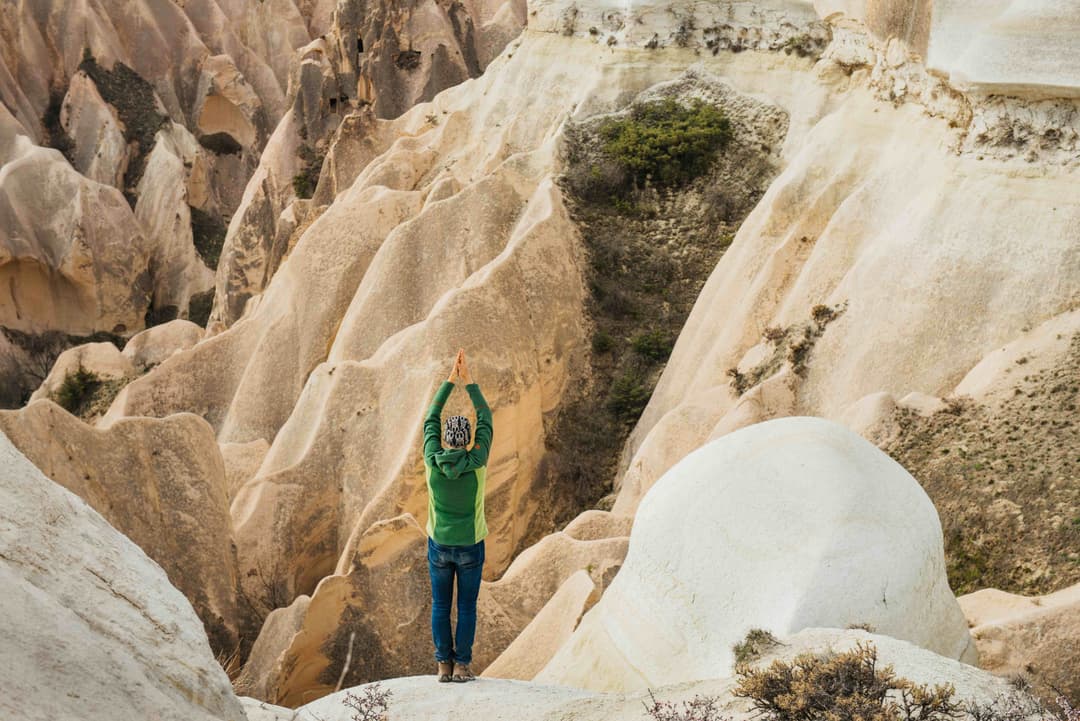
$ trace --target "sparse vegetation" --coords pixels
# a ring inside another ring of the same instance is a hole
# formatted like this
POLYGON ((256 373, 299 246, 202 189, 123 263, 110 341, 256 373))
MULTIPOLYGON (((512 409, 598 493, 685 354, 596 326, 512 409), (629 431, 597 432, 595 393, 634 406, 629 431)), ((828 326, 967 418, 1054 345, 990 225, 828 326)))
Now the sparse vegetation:
POLYGON ((648 717, 654 721, 722 721, 727 718, 720 714, 718 706, 719 700, 716 696, 696 695, 690 699, 677 704, 669 701, 658 701, 650 689, 649 695, 651 700, 643 702, 648 717))
POLYGON ((51 396, 52 400, 72 414, 85 420, 89 420, 101 415, 106 411, 122 388, 130 381, 131 377, 104 378, 80 365, 77 369, 66 374, 60 386, 51 396))
POLYGON ((134 207, 136 188, 145 168, 145 159, 154 146, 156 133, 168 123, 168 117, 160 112, 152 85, 124 63, 117 61, 111 70, 107 70, 98 63, 87 47, 78 69, 87 74, 93 81, 103 99, 115 108, 124 128, 124 136, 127 143, 136 143, 136 151, 130 161, 124 179, 124 193, 134 207))
POLYGON ((612 383, 607 407, 620 422, 631 424, 636 421, 647 404, 651 394, 651 388, 643 374, 636 368, 630 367, 612 383))
POLYGON ((846 305, 842 303, 835 306, 817 305, 812 308, 809 321, 786 328, 771 326, 764 330, 762 340, 774 345, 772 355, 747 371, 740 371, 735 366, 726 370, 733 391, 739 396, 776 373, 787 363, 797 376, 806 373, 808 360, 816 343, 824 333, 829 323, 837 319, 845 310, 846 305))
POLYGON ((637 186, 642 186, 649 182, 663 186, 679 185, 704 174, 716 153, 731 140, 731 125, 719 109, 700 99, 694 99, 688 105, 671 98, 634 105, 626 116, 606 121, 599 128, 605 152, 624 167, 637 186))
POLYGON ((77 336, 55 331, 33 334, 0 326, 0 331, 6 340, 25 354, 25 358, 20 365, 22 379, 14 379, 12 386, 4 389, 8 392, 2 396, 5 404, 17 407, 27 403, 32 392, 38 388, 48 375, 60 354, 68 348, 87 343, 110 342, 122 350, 126 339, 112 333, 99 332, 86 336, 77 336))
POLYGON ((673 339, 667 334, 659 330, 653 330, 635 335, 631 341, 631 346, 635 353, 648 360, 658 362, 666 361, 670 355, 674 344, 673 339))
POLYGON ((101 385, 101 378, 95 373, 87 370, 80 364, 75 370, 66 374, 61 384, 54 394, 53 399, 56 403, 74 415, 79 415, 94 392, 101 385))
POLYGON ((552 427, 542 471, 548 482, 559 485, 559 502, 537 517, 521 544, 527 544, 563 525, 583 508, 602 506, 611 501, 610 491, 622 445, 648 402, 682 326, 705 281, 732 240, 735 230, 763 193, 775 171, 766 149, 787 131, 783 124, 763 130, 777 135, 764 144, 757 136, 752 143, 741 138, 717 107, 701 101, 677 100, 671 97, 613 116, 596 117, 568 125, 563 146, 566 172, 559 180, 586 249, 587 312, 592 323, 591 351, 552 427), (721 145, 689 163, 681 181, 666 185, 643 169, 652 162, 673 164, 667 177, 684 174, 679 148, 664 149, 661 145, 684 131, 688 146, 696 142, 721 145), (640 178, 618 155, 624 151, 642 167, 640 178), (662 115, 673 107, 677 123, 662 115))
POLYGON ((742 641, 735 644, 732 648, 737 668, 760 658, 763 654, 781 644, 773 634, 766 630, 758 628, 752 628, 746 635, 742 641))
POLYGON ((304 163, 301 171, 294 176, 292 181, 293 189, 299 199, 310 199, 313 195, 319 180, 324 159, 324 153, 318 152, 307 145, 301 145, 298 153, 300 158, 304 163))
MULTIPOLYGON (((1080 425, 1075 421, 1080 382, 1080 333, 1072 338, 1067 355, 1057 365, 1032 373, 1029 364, 1015 367, 1015 392, 991 407, 964 397, 947 398, 945 409, 926 417, 904 407, 895 411, 896 434, 884 449, 919 481, 936 506, 942 522, 950 587, 959 595, 990 587, 1027 595, 1045 594, 1080 581, 1080 526, 1069 521, 1077 514, 1068 511, 1080 507, 1080 486, 1066 481, 1080 476, 1080 425)), ((1066 685, 1066 679, 1054 677, 1049 682, 1066 685)))
POLYGON ((610 352, 615 347, 615 341, 608 332, 601 330, 596 333, 592 339, 592 349, 594 353, 601 354, 610 352))
POLYGON ((372 683, 363 687, 358 691, 351 690, 347 691, 342 703, 351 710, 351 721, 385 721, 389 709, 392 692, 384 688, 378 683, 372 683))
POLYGON ((1080 708, 1076 707, 1060 692, 1053 692, 1053 702, 1049 704, 1043 702, 1031 694, 1030 686, 1025 683, 1017 685, 1017 693, 1003 694, 989 703, 970 703, 965 706, 965 710, 972 721, 1080 721, 1080 708))
POLYGON ((790 661, 777 660, 764 669, 741 666, 735 696, 747 699, 761 716, 769 721, 933 721, 947 721, 962 715, 962 705, 954 697, 952 685, 925 686, 896 676, 891 666, 879 667, 876 648, 873 644, 857 644, 852 650, 838 653, 802 654, 790 661))

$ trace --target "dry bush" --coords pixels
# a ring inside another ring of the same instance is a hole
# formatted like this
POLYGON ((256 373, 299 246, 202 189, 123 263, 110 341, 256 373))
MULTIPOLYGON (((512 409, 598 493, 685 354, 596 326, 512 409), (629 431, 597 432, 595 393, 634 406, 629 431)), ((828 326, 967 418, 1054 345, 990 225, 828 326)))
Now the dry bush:
POLYGON ((658 701, 650 690, 650 701, 644 703, 649 718, 655 721, 727 721, 727 717, 721 716, 717 707, 718 699, 712 696, 695 695, 692 699, 677 704, 669 701, 658 701))
POLYGON ((351 721, 384 721, 387 717, 392 691, 383 688, 378 682, 363 687, 358 691, 347 691, 342 703, 352 710, 351 721))
POLYGON ((781 644, 772 633, 766 630, 758 628, 754 628, 749 631, 741 642, 735 644, 732 648, 734 655, 737 668, 758 659, 767 651, 781 644))
POLYGON ((766 668, 759 669, 743 666, 738 669, 739 681, 734 694, 749 700, 761 716, 772 721, 945 721, 961 716, 962 706, 955 698, 952 685, 925 686, 896 676, 891 666, 879 667, 875 645, 860 643, 847 652, 823 654, 801 654, 790 662, 778 660, 766 668))

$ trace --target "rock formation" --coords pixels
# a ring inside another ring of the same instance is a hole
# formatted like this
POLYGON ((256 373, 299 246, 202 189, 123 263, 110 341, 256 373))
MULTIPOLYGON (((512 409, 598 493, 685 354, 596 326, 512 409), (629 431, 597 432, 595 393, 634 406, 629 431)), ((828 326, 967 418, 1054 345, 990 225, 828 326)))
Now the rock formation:
POLYGON ((815 418, 788 418, 763 423, 732 433, 686 456, 655 485, 637 511, 627 561, 598 604, 583 619, 576 632, 535 679, 604 691, 635 690, 726 673, 732 669, 731 647, 753 627, 787 635, 809 627, 869 624, 883 633, 921 645, 947 657, 974 662, 976 657, 962 614, 946 582, 940 525, 934 507, 913 478, 883 453, 842 426, 815 418))
MULTIPOLYGON (((648 690, 603 694, 572 688, 494 679, 464 685, 450 693, 427 677, 394 679, 380 684, 380 688, 391 692, 390 705, 395 718, 404 721, 422 720, 445 721, 468 717, 529 721, 570 717, 584 721, 637 721, 646 716, 642 704, 651 700, 648 690)), ((776 652, 765 655, 755 665, 766 665, 775 660, 791 660, 800 653, 811 652, 819 653, 846 651, 859 642, 874 644, 881 665, 892 665, 899 676, 921 684, 952 683, 959 701, 986 704, 1000 697, 1009 697, 1016 692, 1004 680, 902 641, 861 631, 826 629, 809 629, 797 634, 779 637, 781 643, 776 652)), ((755 717, 747 702, 733 697, 734 679, 715 676, 709 680, 652 688, 653 698, 678 704, 698 696, 716 699, 717 714, 740 721, 747 721, 755 717)), ((301 707, 298 712, 331 721, 346 721, 352 712, 343 702, 345 694, 363 695, 364 687, 340 692, 301 707)), ((271 721, 286 720, 288 710, 271 708, 262 710, 271 721)))
MULTIPOLYGON (((291 105, 277 126, 228 231, 218 275, 213 320, 229 326, 243 314, 247 300, 263 291, 302 231, 321 211, 351 184, 365 164, 348 157, 347 146, 371 142, 382 152, 394 138, 376 128, 375 118, 395 118, 418 103, 430 101, 439 91, 477 76, 525 24, 525 3, 521 0, 485 0, 464 4, 348 0, 338 4, 330 30, 300 50, 289 74, 291 105), (314 207, 305 201, 314 195, 314 207)), ((366 161, 378 153, 367 152, 366 161)))
POLYGON ((161 419, 124 419, 105 429, 94 429, 47 400, 39 400, 18 411, 0 411, 0 429, 15 447, 56 483, 83 499, 166 570, 170 582, 186 595, 205 625, 215 652, 231 653, 237 646, 236 568, 223 464, 211 431, 205 421, 188 413, 161 419))
MULTIPOLYGON (((119 395, 92 429, 42 399, 0 423, 47 474, 83 496, 164 566, 224 648, 238 630, 256 643, 241 682, 253 695, 295 706, 335 687, 352 638, 367 654, 346 675, 349 684, 428 668, 427 634, 386 620, 393 613, 423 628, 427 599, 421 556, 425 491, 417 441, 422 413, 454 350, 465 344, 497 417, 489 487, 489 562, 482 600, 488 655, 525 677, 573 631, 541 677, 585 681, 615 688, 712 678, 730 664, 729 645, 752 624, 784 634, 809 625, 863 623, 959 658, 968 640, 944 580, 941 541, 955 588, 966 591, 1002 577, 1007 588, 1037 594, 1077 581, 1073 436, 1080 262, 1079 74, 1068 51, 1077 11, 1049 0, 991 3, 974 16, 964 3, 915 0, 764 0, 732 3, 484 0, 463 4, 313 0, 100 3, 68 13, 62 3, 22 3, 0 18, 0 370, 5 404, 57 393, 83 358, 119 395), (597 262, 639 269, 638 251, 601 258, 568 183, 595 170, 574 153, 574 134, 632 116, 637 103, 702 99, 725 114, 737 137, 717 166, 730 194, 656 193, 668 215, 607 192, 603 211, 663 250, 651 272, 657 308, 672 304, 675 291, 697 295, 692 316, 648 337, 628 319, 626 343, 656 362, 621 386, 594 370, 608 362, 594 313, 597 262), (774 516, 749 511, 786 498, 756 495, 744 472, 704 467, 683 496, 652 484, 761 432, 761 464, 791 462, 775 476, 802 505, 774 516), (603 462, 604 506, 549 534, 596 498, 559 462, 577 422, 583 448, 605 433, 626 447, 603 462), (843 420, 901 460, 937 502, 947 534, 911 476, 834 426, 789 453, 767 420, 798 414, 843 420), (786 543, 773 577, 703 561, 700 549, 735 550, 750 537, 756 554, 786 543), (687 616, 704 624, 688 630, 655 595, 707 580, 687 616), (688 262, 715 269, 704 288, 676 286, 666 269, 688 262), (585 423, 620 392, 631 402, 618 423, 585 423), (186 317, 132 337, 124 351, 89 345, 52 364, 62 347, 105 340, 118 346, 145 326, 186 317), (657 517, 665 503, 698 520, 675 535, 657 517), (789 469, 818 462, 821 479, 812 496, 789 469), (660 554, 671 535, 689 547, 669 573, 660 554), (625 659, 645 648, 672 664, 630 669, 625 659), (716 512, 742 535, 689 539, 711 528, 716 512), (637 549, 614 582, 638 504, 637 549), (610 609, 650 605, 644 630, 610 609), (858 568, 843 583, 812 551, 858 568), (878 536, 857 529, 855 507, 872 507, 878 536), (780 608, 780 583, 798 590, 799 609, 780 608), (701 503, 721 487, 744 506, 701 503), (732 600, 722 584, 757 589, 732 600), (788 540, 799 527, 820 545, 788 540)), ((528 688, 521 697, 605 708, 613 700, 528 688)), ((460 397, 446 410, 469 413, 460 397)))
POLYGON ((1073 308, 1080 286, 1076 253, 1080 207, 1067 199, 1076 196, 1077 115, 1075 101, 965 94, 926 70, 902 43, 877 41, 849 20, 833 24, 833 40, 815 66, 808 89, 830 86, 837 90, 825 108, 803 96, 780 102, 791 114, 784 169, 743 225, 705 286, 623 455, 622 494, 616 509, 628 513, 650 484, 689 450, 734 427, 777 416, 803 414, 837 417, 857 399, 884 390, 899 398, 911 391, 943 396, 990 350, 1018 336, 1025 329, 1073 308), (750 389, 733 390, 732 371, 748 377, 750 389))
POLYGON ((74 717, 88 721, 158 719, 213 721, 244 721, 245 717, 226 676, 211 654, 203 627, 182 594, 173 587, 161 568, 82 500, 45 477, 0 432, 0 576, 4 590, 0 640, 0 712, 5 718, 47 721, 74 717))
POLYGON ((1080 651, 1075 644, 1080 631, 1080 584, 1040 597, 1025 597, 990 589, 984 589, 958 598, 970 626, 979 654, 981 667, 1001 677, 1025 679, 1036 690, 1051 698, 1060 693, 1075 699, 1080 692, 1080 682, 1075 671, 1080 665, 1080 651))

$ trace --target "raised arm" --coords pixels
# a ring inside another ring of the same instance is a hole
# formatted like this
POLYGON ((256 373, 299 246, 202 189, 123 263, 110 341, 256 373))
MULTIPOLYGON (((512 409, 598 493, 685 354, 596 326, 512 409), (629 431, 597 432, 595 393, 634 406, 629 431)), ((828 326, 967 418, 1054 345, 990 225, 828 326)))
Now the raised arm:
POLYGON ((486 465, 490 451, 493 435, 492 415, 489 407, 477 384, 473 382, 462 351, 457 364, 457 370, 460 378, 465 381, 467 391, 475 409, 477 420, 477 425, 474 437, 474 445, 470 453, 470 466, 481 467, 486 465))
POLYGON ((474 446, 470 454, 472 463, 479 467, 486 466, 493 437, 493 427, 491 411, 477 383, 469 383, 466 388, 474 407, 477 420, 474 446))
POLYGON ((428 410, 423 422, 424 434, 423 454, 426 464, 433 465, 431 457, 441 449, 441 414, 446 401, 454 388, 454 382, 459 372, 459 366, 463 357, 463 351, 459 351, 452 370, 447 380, 440 385, 428 410))

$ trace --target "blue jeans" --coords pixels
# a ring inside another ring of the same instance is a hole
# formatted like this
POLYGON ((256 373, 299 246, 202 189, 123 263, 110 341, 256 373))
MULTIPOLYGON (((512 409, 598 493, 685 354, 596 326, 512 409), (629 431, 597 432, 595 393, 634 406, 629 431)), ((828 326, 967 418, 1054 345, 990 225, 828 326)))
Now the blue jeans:
POLYGON ((477 617, 476 607, 485 555, 484 541, 468 546, 446 546, 438 544, 429 538, 427 554, 432 590, 432 629, 436 661, 471 664, 477 617), (457 632, 455 640, 451 627, 451 607, 455 575, 457 580, 457 632))

